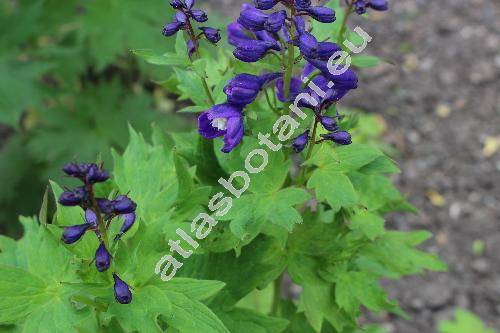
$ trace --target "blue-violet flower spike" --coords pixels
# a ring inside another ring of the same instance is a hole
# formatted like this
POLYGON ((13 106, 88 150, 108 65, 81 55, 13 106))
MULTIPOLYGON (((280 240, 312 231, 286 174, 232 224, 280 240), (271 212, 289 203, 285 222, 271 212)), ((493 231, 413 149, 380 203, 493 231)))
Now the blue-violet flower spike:
POLYGON ((119 277, 116 273, 113 273, 114 283, 114 287, 115 299, 121 304, 129 304, 132 300, 132 294, 128 285, 122 280, 119 277))
POLYGON ((379 11, 383 11, 388 10, 389 5, 387 0, 368 0, 368 2, 367 6, 375 10, 379 11))

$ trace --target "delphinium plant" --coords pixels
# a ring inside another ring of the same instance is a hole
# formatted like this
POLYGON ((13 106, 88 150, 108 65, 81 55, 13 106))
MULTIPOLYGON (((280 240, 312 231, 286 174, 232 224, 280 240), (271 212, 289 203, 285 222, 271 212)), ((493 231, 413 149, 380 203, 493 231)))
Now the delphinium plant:
POLYGON ((395 301, 390 299, 379 283, 381 278, 396 279, 428 270, 445 270, 445 265, 435 256, 414 248, 431 236, 425 231, 405 232, 385 230, 384 214, 395 211, 416 211, 393 185, 388 175, 400 171, 367 132, 363 119, 341 104, 342 98, 358 86, 357 68, 376 65, 378 58, 359 54, 371 38, 360 29, 351 30, 347 21, 352 13, 364 14, 366 9, 386 10, 387 2, 376 0, 348 0, 345 7, 334 0, 322 6, 306 0, 257 0, 252 4, 244 4, 238 18, 225 28, 206 24, 208 17, 193 0, 171 0, 176 13, 161 31, 168 38, 175 38, 175 51, 160 55, 151 50, 133 50, 136 55, 153 64, 171 66, 174 73, 161 84, 188 104, 178 112, 197 113, 197 130, 187 133, 163 133, 154 125, 150 142, 130 127, 130 143, 123 155, 113 152, 114 166, 108 182, 108 175, 98 164, 69 164, 63 171, 82 180, 85 186, 64 193, 56 183, 50 184, 59 204, 49 224, 46 195, 39 217, 21 218, 26 234, 19 242, 0 237, 0 322, 6 329, 43 332, 180 332, 191 333, 250 332, 287 333, 330 332, 345 333, 381 331, 376 326, 360 326, 362 307, 374 313, 386 312, 406 316, 395 301), (94 232, 96 237, 81 236, 86 232, 94 232), (123 224, 111 222, 123 218, 123 224), (109 294, 114 285, 115 297, 109 294))

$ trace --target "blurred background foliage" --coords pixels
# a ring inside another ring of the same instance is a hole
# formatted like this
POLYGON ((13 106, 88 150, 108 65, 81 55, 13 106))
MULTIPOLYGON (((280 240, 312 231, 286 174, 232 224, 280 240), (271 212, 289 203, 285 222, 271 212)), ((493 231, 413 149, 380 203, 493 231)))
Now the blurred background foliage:
POLYGON ((63 163, 74 158, 82 161, 95 160, 98 155, 106 164, 110 159, 110 148, 121 151, 128 142, 127 124, 131 123, 138 130, 147 134, 153 121, 164 130, 174 131, 186 129, 188 122, 173 113, 173 105, 151 80, 168 76, 168 69, 158 68, 136 60, 129 50, 154 46, 160 53, 173 49, 173 41, 161 36, 162 24, 171 18, 172 12, 166 0, 133 0, 2 0, 0 6, 0 233, 19 236, 18 215, 31 215, 37 212, 49 177, 64 186, 68 180, 63 178, 59 170, 63 163))

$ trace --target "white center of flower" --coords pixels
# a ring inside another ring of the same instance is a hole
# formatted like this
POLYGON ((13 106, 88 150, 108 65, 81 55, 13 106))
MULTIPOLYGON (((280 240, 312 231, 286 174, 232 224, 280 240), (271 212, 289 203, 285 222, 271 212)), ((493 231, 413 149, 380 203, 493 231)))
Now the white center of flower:
POLYGON ((227 128, 227 119, 225 118, 216 118, 212 120, 211 125, 219 130, 226 130, 227 128))

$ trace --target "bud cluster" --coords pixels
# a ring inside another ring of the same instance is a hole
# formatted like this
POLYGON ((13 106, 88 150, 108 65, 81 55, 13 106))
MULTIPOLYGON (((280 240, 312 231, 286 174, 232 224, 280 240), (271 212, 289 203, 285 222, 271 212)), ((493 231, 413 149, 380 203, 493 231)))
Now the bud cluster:
POLYGON ((193 8, 195 1, 193 0, 173 0, 169 3, 176 11, 173 18, 173 21, 164 25, 162 32, 163 35, 167 37, 175 35, 179 31, 184 30, 188 33, 190 38, 187 41, 188 54, 191 59, 193 53, 197 52, 199 45, 199 39, 203 37, 215 45, 221 38, 220 34, 218 29, 203 26, 198 28, 201 32, 197 35, 195 35, 192 22, 192 20, 202 24, 208 20, 207 14, 202 10, 193 8))
MULTIPOLYGON (((94 260, 96 268, 99 272, 107 271, 111 265, 112 260, 112 256, 109 251, 108 246, 107 231, 113 220, 120 217, 124 220, 119 232, 115 235, 114 240, 116 242, 134 225, 136 218, 135 212, 136 208, 136 203, 131 200, 127 195, 121 195, 112 200, 104 198, 97 198, 94 194, 94 184, 104 182, 109 179, 109 173, 100 166, 94 163, 70 163, 64 166, 63 171, 69 176, 79 179, 84 184, 72 190, 66 190, 60 196, 58 202, 64 206, 77 206, 81 207, 85 214, 85 223, 66 227, 64 229, 61 239, 65 244, 73 244, 82 238, 87 231, 93 231, 99 241, 99 245, 96 251, 94 260)), ((124 304, 131 303, 132 295, 127 284, 120 279, 116 273, 112 273, 115 283, 115 297, 118 302, 124 304)))

